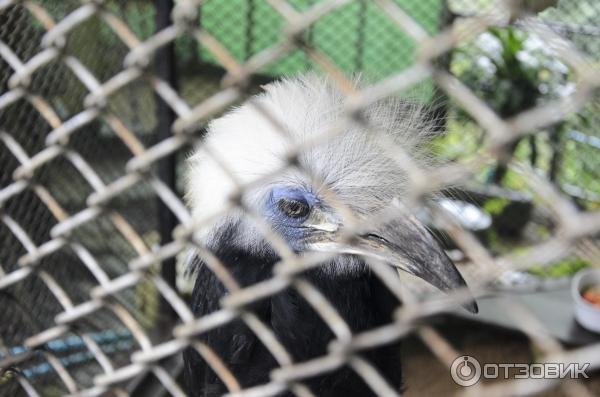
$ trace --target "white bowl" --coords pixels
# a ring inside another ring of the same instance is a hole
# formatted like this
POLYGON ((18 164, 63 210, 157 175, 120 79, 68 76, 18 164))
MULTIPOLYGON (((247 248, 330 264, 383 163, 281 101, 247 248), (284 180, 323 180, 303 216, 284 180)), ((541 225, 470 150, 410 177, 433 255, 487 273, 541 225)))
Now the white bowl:
POLYGON ((575 316, 577 321, 585 328, 591 331, 600 333, 600 308, 592 304, 583 298, 581 294, 585 289, 593 285, 600 286, 600 269, 587 269, 577 273, 573 279, 572 283, 571 292, 574 300, 575 308, 575 316))

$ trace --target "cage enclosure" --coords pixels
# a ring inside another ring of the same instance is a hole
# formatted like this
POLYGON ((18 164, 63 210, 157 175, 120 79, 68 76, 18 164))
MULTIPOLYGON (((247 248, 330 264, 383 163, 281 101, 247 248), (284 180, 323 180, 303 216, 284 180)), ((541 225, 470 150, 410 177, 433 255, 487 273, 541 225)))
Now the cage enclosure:
MULTIPOLYGON (((600 267, 600 5, 596 1, 336 0, 0 0, 0 396, 295 396, 404 395, 597 395, 600 391, 600 335, 575 321, 571 284, 575 273, 600 267), (324 337, 323 347, 304 357, 299 351, 315 342, 324 337), (558 378, 548 374, 547 364, 569 366, 558 378), (279 324, 274 311, 281 299, 290 299, 279 324), (458 376, 457 368, 478 368, 478 378, 458 376), (489 375, 501 363, 511 371, 489 375), (227 131, 228 120, 234 120, 240 131, 227 131), (217 172, 193 171, 210 163, 217 172), (474 298, 480 314, 467 313, 474 298), (255 257, 270 252, 268 266, 255 257), (388 306, 379 318, 381 295, 388 306)), ((586 285, 577 303, 600 312, 600 285, 586 285)))

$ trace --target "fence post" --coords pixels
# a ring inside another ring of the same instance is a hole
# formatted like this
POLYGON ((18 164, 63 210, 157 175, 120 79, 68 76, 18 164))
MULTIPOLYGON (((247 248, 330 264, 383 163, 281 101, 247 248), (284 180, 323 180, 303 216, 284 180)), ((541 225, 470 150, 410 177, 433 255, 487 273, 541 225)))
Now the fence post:
MULTIPOLYGON (((156 73, 158 77, 169 84, 174 90, 178 90, 176 74, 175 43, 171 42, 157 50, 155 63, 156 73)), ((157 132, 156 137, 157 141, 163 141, 171 136, 171 128, 176 116, 170 107, 160 96, 156 95, 157 132)), ((172 231, 176 227, 177 221, 174 215, 162 201, 158 198, 158 225, 162 246, 172 240, 172 231)), ((160 179, 175 192, 176 170, 175 154, 164 158, 158 163, 158 174, 160 179)), ((172 24, 171 15, 174 5, 172 0, 156 0, 156 31, 160 31, 172 24)), ((161 276, 171 287, 175 287, 176 281, 176 273, 175 258, 170 258, 162 261, 161 276)), ((167 301, 161 295, 161 304, 160 311, 162 320, 166 323, 170 323, 176 319, 176 314, 167 301)))

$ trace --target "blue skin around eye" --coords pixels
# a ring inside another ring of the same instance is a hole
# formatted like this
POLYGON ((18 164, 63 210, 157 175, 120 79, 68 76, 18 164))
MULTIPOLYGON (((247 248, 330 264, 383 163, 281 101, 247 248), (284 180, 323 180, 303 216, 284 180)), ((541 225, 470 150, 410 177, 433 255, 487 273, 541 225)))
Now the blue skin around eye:
POLYGON ((312 192, 297 187, 283 186, 277 186, 271 192, 267 200, 265 208, 265 212, 273 227, 288 243, 293 250, 300 251, 302 247, 301 241, 310 230, 302 226, 307 217, 295 218, 287 216, 277 205, 278 201, 282 199, 302 201, 306 202, 311 209, 319 203, 316 197, 312 192))

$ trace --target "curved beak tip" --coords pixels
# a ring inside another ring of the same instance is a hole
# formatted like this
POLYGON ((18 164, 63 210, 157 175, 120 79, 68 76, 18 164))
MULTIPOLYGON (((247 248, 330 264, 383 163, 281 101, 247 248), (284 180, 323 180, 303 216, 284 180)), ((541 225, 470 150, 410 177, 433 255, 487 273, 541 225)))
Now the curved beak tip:
POLYGON ((463 303, 462 306, 463 308, 472 314, 477 314, 479 311, 479 309, 476 301, 475 300, 471 300, 471 301, 463 303))

